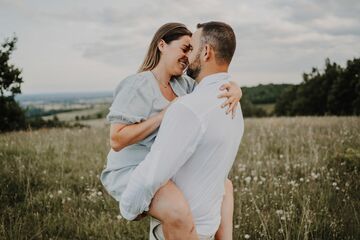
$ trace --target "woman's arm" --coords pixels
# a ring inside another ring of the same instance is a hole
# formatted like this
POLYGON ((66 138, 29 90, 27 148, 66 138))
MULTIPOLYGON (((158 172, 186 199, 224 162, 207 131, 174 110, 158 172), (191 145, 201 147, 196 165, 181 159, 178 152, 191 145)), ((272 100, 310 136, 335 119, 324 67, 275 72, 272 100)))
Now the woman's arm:
POLYGON ((132 124, 120 124, 122 123, 111 124, 110 129, 110 145, 113 150, 117 152, 126 147, 130 145, 138 142, 144 139, 157 129, 160 125, 163 118, 166 110, 171 104, 175 102, 178 98, 173 99, 160 113, 155 115, 140 123, 132 124))
POLYGON ((232 118, 234 118, 236 110, 237 104, 240 100, 242 96, 242 92, 240 87, 234 82, 230 81, 230 83, 223 84, 220 88, 220 90, 227 90, 227 92, 221 93, 222 94, 218 95, 218 98, 225 98, 226 96, 227 100, 220 106, 223 108, 226 106, 229 106, 226 112, 226 114, 232 112, 232 118))
POLYGON ((165 109, 159 113, 140 123, 130 124, 130 125, 119 123, 111 124, 110 129, 110 145, 113 150, 117 152, 129 145, 136 143, 144 139, 148 136, 160 126, 165 110, 165 109))

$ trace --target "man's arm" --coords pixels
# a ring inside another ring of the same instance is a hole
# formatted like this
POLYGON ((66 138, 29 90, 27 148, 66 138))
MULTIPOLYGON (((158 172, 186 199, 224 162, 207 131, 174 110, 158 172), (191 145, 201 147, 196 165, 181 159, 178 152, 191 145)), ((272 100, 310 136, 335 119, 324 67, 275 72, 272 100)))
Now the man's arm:
POLYGON ((153 197, 158 189, 166 183, 181 167, 190 157, 193 153, 203 134, 202 126, 197 116, 191 110, 181 103, 178 102, 171 105, 165 114, 156 139, 153 145, 150 152, 142 162, 136 167, 131 176, 128 184, 122 195, 120 202, 120 210, 123 217, 129 220, 134 220, 139 214, 149 210, 149 206, 153 197))

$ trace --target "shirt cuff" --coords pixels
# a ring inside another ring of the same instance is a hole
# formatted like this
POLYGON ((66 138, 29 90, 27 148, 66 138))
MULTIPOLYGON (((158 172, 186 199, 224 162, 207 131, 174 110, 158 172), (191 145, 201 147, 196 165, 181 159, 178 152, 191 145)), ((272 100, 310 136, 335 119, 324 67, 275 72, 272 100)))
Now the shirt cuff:
POLYGON ((134 220, 137 216, 141 214, 145 211, 149 211, 149 204, 144 203, 139 210, 141 211, 137 212, 133 212, 129 211, 131 208, 131 206, 124 204, 122 204, 122 201, 120 201, 119 206, 121 215, 126 219, 130 221, 134 220))

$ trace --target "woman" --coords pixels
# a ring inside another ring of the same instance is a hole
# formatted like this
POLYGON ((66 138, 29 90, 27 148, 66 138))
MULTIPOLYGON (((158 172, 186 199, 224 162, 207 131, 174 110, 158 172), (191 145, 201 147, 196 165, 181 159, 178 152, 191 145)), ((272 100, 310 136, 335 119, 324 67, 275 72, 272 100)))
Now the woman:
MULTIPOLYGON (((119 202, 122 194, 125 189, 132 172, 150 151, 166 109, 170 103, 178 97, 192 92, 196 84, 194 80, 182 74, 188 65, 187 55, 191 49, 190 43, 191 33, 183 24, 175 23, 169 23, 164 25, 155 33, 144 61, 137 74, 132 75, 121 81, 115 91, 114 98, 107 119, 111 123, 110 132, 110 141, 111 149, 108 155, 107 166, 101 175, 101 180, 106 189, 119 202)), ((197 239, 197 236, 189 207, 186 200, 174 183, 170 181, 157 191, 151 203, 148 214, 160 220, 163 224, 163 231, 166 239, 177 239, 181 237, 185 239, 197 239)), ((231 183, 228 179, 225 185, 225 195, 221 210, 222 218, 220 226, 216 235, 216 239, 231 239, 232 233, 233 200, 231 183)), ((226 115, 231 111, 235 112, 235 107, 241 96, 241 91, 236 84, 221 86, 229 90, 218 97, 228 97, 227 101, 220 107, 229 106, 226 115)))

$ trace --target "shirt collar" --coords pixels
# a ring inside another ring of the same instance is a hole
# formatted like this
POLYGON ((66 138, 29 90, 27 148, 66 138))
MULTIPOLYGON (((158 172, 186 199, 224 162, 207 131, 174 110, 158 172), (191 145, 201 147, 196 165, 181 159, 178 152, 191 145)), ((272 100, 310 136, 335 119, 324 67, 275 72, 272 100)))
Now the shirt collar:
POLYGON ((223 80, 227 80, 230 79, 230 74, 226 72, 221 72, 213 74, 212 74, 205 77, 199 82, 196 88, 202 87, 216 83, 223 80))

